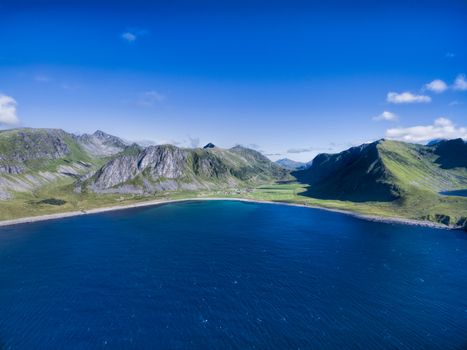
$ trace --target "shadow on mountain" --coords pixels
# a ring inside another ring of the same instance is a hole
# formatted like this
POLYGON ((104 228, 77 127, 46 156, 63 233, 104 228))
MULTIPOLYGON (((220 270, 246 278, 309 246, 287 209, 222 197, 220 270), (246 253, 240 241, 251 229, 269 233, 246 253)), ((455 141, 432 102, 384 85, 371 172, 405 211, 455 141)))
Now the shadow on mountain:
POLYGON ((396 186, 388 183, 370 182, 370 183, 347 181, 348 184, 339 184, 339 180, 328 179, 329 181, 316 182, 310 181, 304 176, 303 171, 298 171, 292 173, 299 183, 303 184, 308 186, 307 190, 299 194, 301 195, 317 199, 332 200, 337 200, 359 202, 372 202, 376 201, 381 202, 390 202, 399 199, 398 190, 396 186))
POLYGON ((467 167, 467 143, 460 139, 447 140, 441 141, 432 146, 434 148, 434 152, 438 157, 435 162, 440 165, 441 168, 446 169, 450 169, 460 167, 467 167))
POLYGON ((336 200, 344 200, 358 202, 367 202, 371 201, 388 202, 399 198, 399 191, 396 185, 391 181, 391 177, 384 164, 380 156, 378 149, 378 144, 382 141, 378 141, 373 143, 351 148, 343 152, 336 154, 319 154, 313 161, 312 166, 304 170, 292 172, 297 181, 308 186, 308 190, 302 193, 303 195, 319 199, 336 200))

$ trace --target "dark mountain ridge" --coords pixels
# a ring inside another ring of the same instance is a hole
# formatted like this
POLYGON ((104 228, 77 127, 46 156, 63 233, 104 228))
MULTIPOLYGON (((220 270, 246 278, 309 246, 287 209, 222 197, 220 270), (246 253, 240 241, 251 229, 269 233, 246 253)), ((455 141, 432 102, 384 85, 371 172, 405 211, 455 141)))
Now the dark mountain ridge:
POLYGON ((446 169, 450 169, 460 167, 467 168, 467 143, 459 138, 457 139, 447 140, 443 140, 438 142, 432 146, 434 154, 438 156, 436 163, 440 165, 441 168, 446 169))
POLYGON ((294 183, 290 171, 271 161, 261 153, 241 146, 224 149, 218 147, 198 148, 183 148, 170 145, 161 145, 145 147, 128 143, 117 137, 98 131, 92 134, 76 135, 57 129, 36 129, 25 128, 0 131, 0 197, 2 208, 0 216, 4 218, 18 217, 26 207, 30 214, 55 212, 49 206, 53 206, 62 211, 97 207, 122 201, 142 200, 150 195, 158 198, 206 195, 213 196, 240 195, 254 199, 287 201, 352 210, 375 215, 392 215, 439 222, 455 226, 466 226, 467 198, 452 194, 467 189, 467 150, 465 141, 459 139, 438 141, 429 145, 412 144, 388 140, 382 140, 351 148, 338 154, 321 154, 315 157, 310 166, 292 173, 302 185, 294 183))
POLYGON ((412 190, 419 190, 437 192, 447 188, 455 188, 467 186, 467 145, 462 139, 445 140, 429 145, 410 144, 382 139, 375 142, 354 147, 336 154, 320 154, 315 157, 310 167, 304 170, 293 172, 294 176, 303 183, 310 185, 306 195, 318 198, 357 201, 391 201, 399 199, 412 190))
POLYGON ((274 162, 277 164, 288 170, 300 170, 306 167, 307 167, 307 163, 300 162, 296 161, 286 158, 283 158, 276 161, 274 162))
POLYGON ((397 199, 400 194, 400 189, 393 183, 391 174, 386 167, 380 156, 378 146, 382 141, 379 141, 354 147, 340 153, 334 154, 320 154, 315 157, 310 167, 293 173, 299 181, 312 185, 306 194, 313 197, 325 199, 335 199, 355 201, 391 201, 397 199))

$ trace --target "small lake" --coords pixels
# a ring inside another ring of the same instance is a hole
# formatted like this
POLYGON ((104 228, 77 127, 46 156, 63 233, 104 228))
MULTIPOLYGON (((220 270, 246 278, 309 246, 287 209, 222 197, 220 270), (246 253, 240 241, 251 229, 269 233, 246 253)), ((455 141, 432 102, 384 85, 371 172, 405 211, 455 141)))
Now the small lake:
POLYGON ((458 196, 467 197, 467 189, 462 189, 464 190, 460 190, 446 191, 440 192, 440 194, 448 196, 458 196))
POLYGON ((467 236, 465 232, 366 221, 342 214, 307 208, 228 201, 178 203, 48 221, 0 228, 0 349, 338 349, 467 349, 467 236))

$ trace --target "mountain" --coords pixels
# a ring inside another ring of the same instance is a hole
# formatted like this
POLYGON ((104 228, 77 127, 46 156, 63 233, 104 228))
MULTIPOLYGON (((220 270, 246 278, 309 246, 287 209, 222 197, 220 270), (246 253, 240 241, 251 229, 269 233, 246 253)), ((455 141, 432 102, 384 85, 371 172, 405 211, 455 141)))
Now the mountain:
POLYGON ((71 182, 83 175, 97 169, 107 156, 122 151, 126 146, 120 139, 99 131, 91 135, 84 135, 78 136, 59 129, 44 129, 23 128, 0 131, 0 199, 8 199, 13 197, 14 193, 30 192, 49 184, 61 182, 71 182))
POLYGON ((461 197, 458 190, 467 189, 467 143, 461 139, 441 140, 425 145, 383 140, 351 148, 338 154, 320 154, 305 168, 291 171, 284 168, 289 162, 283 160, 276 164, 257 151, 240 146, 227 149, 212 146, 201 148, 182 148, 171 145, 153 145, 145 147, 135 144, 128 144, 120 138, 98 131, 92 134, 77 135, 58 129, 42 129, 23 128, 0 131, 0 219, 9 219, 18 217, 88 209, 156 198, 185 198, 189 196, 240 196, 252 199, 291 202, 347 210, 379 216, 390 216, 439 222, 449 225, 467 227, 467 197, 461 197))
POLYGON ((31 191, 39 187, 66 177, 73 176, 83 173, 89 166, 90 158, 81 147, 74 136, 58 129, 26 129, 1 130, 0 135, 0 199, 11 199, 14 193, 31 191))
POLYGON ((124 150, 128 145, 125 141, 115 136, 111 135, 99 130, 98 130, 92 134, 85 134, 75 137, 79 143, 84 149, 88 153, 95 156, 108 156, 116 154, 124 150))
POLYGON ((400 198, 414 190, 420 190, 438 193, 438 192, 467 186, 467 146, 461 139, 456 140, 448 140, 425 146, 394 141, 382 140, 352 148, 337 154, 319 154, 308 169, 295 172, 294 175, 302 182, 311 186, 306 194, 318 198, 357 201, 392 201, 400 198))
POLYGON ((73 184, 75 191, 89 191, 97 193, 133 193, 144 194, 170 190, 191 190, 250 186, 261 183, 286 178, 289 173, 258 152, 239 146, 226 150, 210 145, 206 148, 190 149, 180 148, 170 145, 149 146, 145 148, 135 144, 129 145, 121 139, 98 130, 92 134, 75 135, 59 129, 42 129, 22 128, 0 132, 0 199, 11 199, 18 193, 30 192, 47 185, 68 185, 73 184))
POLYGON ((426 143, 427 146, 431 146, 435 145, 440 142, 443 141, 447 140, 442 138, 436 138, 438 139, 433 139, 426 143))
POLYGON ((38 130, 30 129, 19 129, 15 130, 0 131, 0 173, 5 174, 20 174, 26 171, 28 167, 37 167, 41 164, 37 161, 46 160, 53 160, 65 157, 72 153, 74 142, 73 137, 61 130, 47 129, 38 130))
POLYGON ((459 138, 454 140, 443 140, 430 145, 411 144, 397 141, 382 140, 352 148, 337 154, 318 154, 308 169, 292 172, 298 180, 309 187, 302 195, 318 199, 348 201, 355 203, 371 202, 374 208, 378 207, 385 211, 391 211, 401 216, 434 221, 461 226, 467 222, 467 198, 442 196, 440 192, 467 188, 467 144, 459 138))
POLYGON ((466 142, 459 138, 459 139, 448 140, 444 140, 440 141, 431 146, 434 151, 434 154, 438 156, 435 162, 440 165, 441 168, 446 169, 451 169, 460 167, 467 168, 467 142, 466 142))
POLYGON ((390 180, 391 175, 385 166, 380 156, 379 149, 379 142, 369 144, 365 144, 357 147, 353 147, 343 152, 336 154, 319 154, 314 158, 311 166, 307 169, 295 172, 294 175, 301 181, 310 185, 307 195, 323 199, 334 199, 356 201, 390 201, 396 199, 398 195, 398 189, 390 180))
POLYGON ((275 163, 281 166, 286 169, 291 170, 298 170, 306 167, 307 164, 302 162, 295 161, 287 158, 284 158, 277 160, 275 163))
POLYGON ((146 194, 161 191, 214 189, 249 186, 287 178, 288 174, 285 170, 273 163, 259 152, 239 146, 229 149, 222 149, 214 147, 191 149, 181 148, 171 145, 159 145, 146 148, 132 154, 123 154, 109 161, 90 177, 85 177, 81 184, 81 190, 87 190, 98 193, 129 193, 146 194))

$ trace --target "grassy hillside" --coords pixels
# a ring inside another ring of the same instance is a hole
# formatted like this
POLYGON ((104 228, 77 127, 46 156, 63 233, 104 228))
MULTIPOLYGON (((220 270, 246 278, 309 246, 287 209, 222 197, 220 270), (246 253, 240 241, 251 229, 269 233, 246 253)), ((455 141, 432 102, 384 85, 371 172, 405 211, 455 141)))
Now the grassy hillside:
POLYGON ((428 146, 404 143, 395 141, 382 140, 377 142, 356 147, 340 153, 331 155, 325 154, 317 156, 309 169, 294 173, 299 181, 304 186, 301 196, 308 197, 308 201, 365 212, 379 212, 385 215, 391 214, 414 219, 425 219, 450 224, 461 224, 467 216, 467 198, 440 195, 439 192, 467 188, 467 169, 464 162, 467 157, 466 143, 461 140, 442 141, 434 145, 428 146))
POLYGON ((2 131, 0 133, 0 199, 9 199, 25 192, 29 193, 37 189, 48 185, 59 186, 64 183, 71 184, 79 177, 96 169, 107 161, 108 157, 101 157, 90 154, 85 149, 85 144, 76 136, 59 129, 37 129, 24 128, 2 131))
POLYGON ((341 153, 317 155, 309 169, 293 172, 298 182, 283 168, 275 164, 258 152, 239 146, 229 149, 222 149, 214 146, 203 149, 188 149, 167 145, 143 148, 136 145, 125 146, 116 138, 101 132, 79 137, 56 129, 20 129, 0 132, 0 220, 126 204, 156 199, 175 199, 201 197, 236 197, 304 204, 351 211, 363 214, 433 221, 449 225, 467 226, 467 197, 439 195, 441 191, 467 189, 467 156, 466 143, 461 140, 443 141, 427 146, 384 140, 352 148, 341 153))
POLYGON ((329 199, 348 200, 357 202, 372 201, 392 201, 399 197, 399 189, 394 184, 392 176, 380 155, 380 149, 382 146, 382 142, 376 142, 374 143, 361 145, 337 154, 320 154, 313 161, 311 167, 302 171, 298 171, 293 173, 300 182, 311 185, 306 194, 312 197, 323 199, 329 199))
POLYGON ((176 147, 172 145, 159 145, 146 148, 132 153, 124 152, 101 167, 95 174, 84 181, 81 186, 83 191, 90 191, 98 193, 127 193, 149 194, 169 190, 175 191, 186 190, 211 190, 231 188, 243 188, 247 186, 256 186, 262 183, 267 183, 288 178, 289 176, 286 170, 275 164, 258 152, 238 146, 231 149, 223 149, 215 147, 190 149, 176 147))

